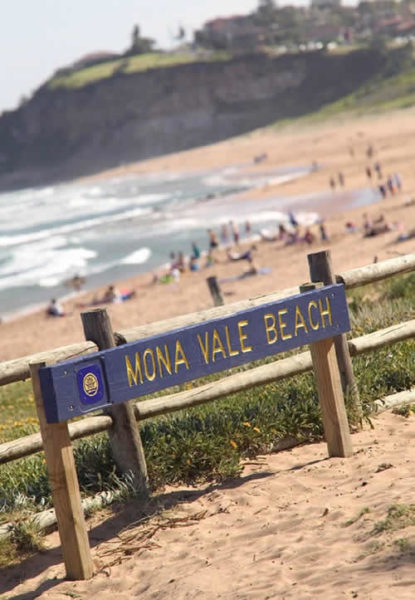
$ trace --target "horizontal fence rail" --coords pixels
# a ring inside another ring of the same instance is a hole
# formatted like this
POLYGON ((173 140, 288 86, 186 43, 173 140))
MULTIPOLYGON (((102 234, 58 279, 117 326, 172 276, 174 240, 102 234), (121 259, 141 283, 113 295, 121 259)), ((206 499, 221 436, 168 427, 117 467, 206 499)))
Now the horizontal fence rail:
POLYGON ((400 274, 407 273, 415 270, 415 252, 407 255, 367 265, 363 267, 355 268, 336 275, 337 282, 345 284, 346 289, 353 289, 370 283, 374 283, 394 276, 400 274))
POLYGON ((82 355, 96 352, 98 349, 94 343, 89 341, 81 342, 65 346, 49 351, 44 351, 23 357, 0 363, 0 386, 15 382, 24 380, 30 378, 30 370, 29 366, 31 363, 35 364, 41 362, 54 363, 75 358, 82 355))
MULTIPOLYGON (((160 415, 181 410, 203 404, 225 396, 258 386, 263 385, 312 370, 311 353, 308 351, 239 373, 234 374, 213 382, 188 390, 152 399, 141 401, 135 404, 135 415, 139 421, 160 415)), ((353 357, 365 353, 415 337, 415 319, 347 341, 353 357)), ((43 447, 40 433, 35 433, 23 438, 0 444, 0 465, 41 451, 43 447)), ((69 432, 71 439, 78 439, 110 429, 112 422, 111 417, 102 415, 83 419, 69 424, 69 432)))
MULTIPOLYGON (((153 335, 235 313, 235 312, 284 298, 299 293, 299 285, 272 294, 264 295, 251 299, 213 308, 127 329, 115 334, 117 343, 122 343, 134 341, 153 335)), ((96 345, 86 341, 60 348, 51 351, 47 351, 0 363, 0 386, 29 378, 30 374, 29 364, 43 362, 50 364, 97 351, 96 345)), ((336 275, 337 282, 344 283, 346 289, 351 289, 388 278, 400 274, 415 271, 415 252, 404 256, 349 270, 336 275)))

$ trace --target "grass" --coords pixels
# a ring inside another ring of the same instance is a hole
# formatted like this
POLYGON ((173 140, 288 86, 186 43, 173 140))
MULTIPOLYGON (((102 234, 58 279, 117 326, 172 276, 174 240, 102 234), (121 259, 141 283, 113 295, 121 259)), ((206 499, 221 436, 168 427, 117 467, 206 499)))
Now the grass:
MULTIPOLYGON (((381 113, 389 111, 409 108, 415 105, 415 64, 413 50, 411 44, 397 49, 384 49, 385 61, 383 72, 360 86, 353 92, 333 102, 326 104, 316 111, 297 118, 280 120, 274 124, 278 127, 291 124, 295 121, 304 124, 318 122, 342 115, 353 116, 365 115, 373 113, 381 113)), ((332 53, 339 53, 335 49, 332 53)))
POLYGON ((205 57, 201 57, 197 55, 188 53, 176 53, 172 54, 162 53, 150 53, 123 58, 107 62, 77 70, 69 71, 68 73, 55 75, 48 83, 47 87, 51 89, 61 88, 72 89, 80 88, 86 85, 121 74, 127 75, 151 69, 171 67, 183 64, 198 62, 215 62, 229 60, 232 56, 226 52, 214 52, 205 57))
POLYGON ((369 513, 370 513, 370 508, 366 506, 362 508, 360 512, 354 517, 351 518, 344 523, 344 527, 348 527, 355 523, 359 520, 365 515, 369 513))
MULTIPOLYGON (((299 442, 321 440, 323 432, 314 378, 311 373, 241 392, 216 402, 143 422, 140 427, 152 489, 156 489, 168 484, 184 482, 192 484, 198 481, 219 480, 238 475, 241 469, 241 459, 272 451, 277 447, 279 441, 289 436, 296 438, 299 442)), ((411 275, 351 292, 349 296, 353 338, 414 317, 413 290, 415 275, 411 275)), ((415 340, 410 340, 354 359, 353 363, 366 418, 370 418, 374 399, 412 387, 415 382, 413 363, 415 340)), ((5 464, 0 471, 0 522, 9 521, 11 517, 31 511, 39 511, 51 505, 50 490, 43 453, 5 464)), ((124 498, 132 494, 127 480, 119 476, 115 469, 106 435, 100 434, 75 442, 74 447, 80 485, 83 496, 91 495, 104 490, 112 490, 124 498)), ((0 430, 0 443, 37 431, 37 424, 30 382, 14 384, 0 388, 0 408, 2 419, 0 430)), ((225 375, 221 373, 204 380, 210 381, 225 375)), ((354 422, 353 412, 348 405, 349 419, 354 422)))
POLYGON ((34 522, 22 515, 12 522, 9 538, 0 538, 0 567, 9 565, 44 548, 44 538, 34 522))
POLYGON ((407 504, 396 504, 389 507, 388 509, 386 518, 375 523, 372 534, 379 534, 388 531, 394 531, 405 528, 409 526, 415 525, 415 504, 405 505, 407 504))

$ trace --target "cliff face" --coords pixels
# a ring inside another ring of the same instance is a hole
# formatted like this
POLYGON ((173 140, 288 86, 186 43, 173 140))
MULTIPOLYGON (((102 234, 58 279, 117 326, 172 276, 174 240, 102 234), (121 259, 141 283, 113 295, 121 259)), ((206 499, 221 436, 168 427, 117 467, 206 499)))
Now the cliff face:
POLYGON ((383 66, 383 58, 374 51, 362 50, 342 55, 329 55, 321 52, 282 56, 274 59, 261 54, 223 62, 195 63, 127 75, 123 74, 74 90, 40 88, 29 102, 16 111, 4 114, 0 119, 0 188, 29 185, 78 176, 125 163, 213 142, 263 126, 278 119, 304 114, 351 92, 381 70, 383 66))

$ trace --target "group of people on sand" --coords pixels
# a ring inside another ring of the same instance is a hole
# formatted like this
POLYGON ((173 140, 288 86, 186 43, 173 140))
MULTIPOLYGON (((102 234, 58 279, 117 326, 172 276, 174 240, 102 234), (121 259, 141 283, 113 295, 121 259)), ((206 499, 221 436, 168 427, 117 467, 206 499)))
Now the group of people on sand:
POLYGON ((382 167, 380 163, 376 162, 373 167, 369 166, 366 167, 365 171, 367 179, 371 182, 374 176, 374 172, 376 172, 378 181, 377 186, 378 190, 383 200, 389 196, 393 196, 398 193, 402 191, 402 178, 400 174, 396 172, 387 176, 384 180, 383 174, 382 167))
MULTIPOLYGON (((188 272, 194 272, 213 265, 218 261, 218 251, 221 247, 226 249, 226 256, 229 261, 246 260, 249 265, 250 271, 254 272, 255 268, 253 261, 253 255, 257 248, 253 245, 248 250, 239 252, 230 250, 233 248, 240 249, 241 233, 241 227, 234 221, 232 220, 221 225, 218 231, 212 228, 207 229, 207 249, 203 252, 195 241, 191 243, 191 252, 188 256, 182 251, 170 253, 170 259, 166 269, 163 273, 153 272, 153 283, 163 283, 178 282, 182 274, 188 272)), ((251 223, 247 220, 243 225, 242 231, 244 235, 245 240, 249 240, 252 233, 251 223)))
POLYGON ((333 192, 336 190, 336 186, 339 185, 339 187, 344 188, 345 186, 345 178, 344 174, 341 171, 337 173, 337 177, 331 176, 329 180, 329 184, 331 189, 333 192))
POLYGON ((320 219, 316 225, 318 229, 318 233, 315 233, 312 226, 307 226, 301 227, 293 212, 288 212, 288 223, 285 225, 281 223, 279 224, 276 232, 270 232, 267 230, 262 230, 260 233, 262 240, 267 241, 279 241, 288 246, 299 243, 304 243, 311 245, 316 242, 319 235, 320 241, 330 241, 325 222, 320 219))
MULTIPOLYGON (((85 308, 97 306, 104 304, 120 303, 133 298, 136 294, 135 290, 124 290, 120 291, 111 283, 105 290, 102 296, 97 295, 95 294, 90 302, 76 304, 77 308, 85 308)), ((64 311, 61 305, 56 298, 52 298, 49 303, 46 309, 46 315, 52 317, 63 317, 71 314, 64 311)))
MULTIPOLYGON (((383 167, 379 160, 374 160, 376 152, 373 144, 369 143, 365 151, 367 162, 364 171, 367 180, 378 189, 382 199, 392 196, 398 193, 402 190, 402 178, 400 174, 396 172, 389 175, 385 178, 383 167)), ((336 174, 329 177, 329 186, 334 193, 337 187, 341 188, 345 188, 345 176, 341 170, 336 174)), ((350 156, 354 159, 355 155, 354 148, 350 146, 349 151, 350 156)))
POLYGON ((404 230, 404 225, 400 222, 389 223, 386 219, 383 213, 380 214, 373 218, 369 217, 368 213, 364 213, 362 216, 362 224, 359 228, 354 222, 350 221, 346 222, 345 225, 346 231, 350 233, 361 232, 364 238, 368 238, 389 232, 395 231, 399 234, 396 241, 404 241, 412 238, 411 232, 405 233, 404 230))

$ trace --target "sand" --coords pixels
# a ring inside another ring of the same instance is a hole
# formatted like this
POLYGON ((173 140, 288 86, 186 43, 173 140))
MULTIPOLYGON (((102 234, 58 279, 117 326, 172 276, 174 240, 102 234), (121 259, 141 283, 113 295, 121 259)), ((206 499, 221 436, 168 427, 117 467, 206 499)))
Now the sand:
POLYGON ((48 550, 0 574, 0 593, 15 600, 79 598, 162 600, 166 599, 191 600, 198 598, 205 600, 289 600, 335 600, 357 598, 361 600, 412 600, 415 595, 414 557, 415 553, 415 526, 395 522, 396 529, 376 533, 391 506, 413 505, 414 462, 403 448, 412 445, 415 439, 415 419, 385 413, 376 420, 374 430, 369 428, 352 436, 355 453, 350 459, 327 459, 326 445, 322 443, 307 445, 272 455, 263 456, 246 463, 241 477, 222 484, 168 489, 154 498, 152 506, 166 509, 143 526, 135 524, 140 515, 138 505, 117 506, 102 516, 97 515, 88 521, 89 532, 96 574, 89 582, 65 582, 56 532, 47 538, 48 550))
MULTIPOLYGON (((311 246, 302 243, 286 248, 280 243, 260 243, 256 261, 258 266, 272 269, 271 273, 239 281, 224 283, 222 289, 227 303, 296 285, 308 281, 307 253, 329 248, 336 272, 371 263, 376 256, 378 261, 415 251, 415 239, 402 243, 394 243, 398 234, 394 231, 364 240, 360 231, 352 235, 345 232, 344 222, 351 219, 360 227, 365 211, 373 219, 383 213, 387 221, 408 229, 415 226, 415 202, 411 203, 415 195, 415 175, 413 159, 415 152, 415 109, 389 114, 264 130, 207 147, 171 155, 103 173, 96 177, 109 177, 133 172, 184 171, 246 162, 266 150, 269 160, 251 169, 260 170, 286 165, 309 165, 315 160, 322 168, 306 177, 277 186, 271 185, 249 192, 260 203, 261 198, 312 193, 327 193, 329 178, 342 170, 346 183, 345 192, 369 187, 364 168, 377 160, 381 162, 385 176, 398 171, 403 179, 403 192, 365 208, 342 212, 342 194, 337 190, 321 208, 330 236, 330 243, 317 241, 311 246), (367 160, 366 151, 370 143, 376 151, 373 160, 367 160), (353 147, 354 157, 349 153, 353 147)), ((178 284, 151 285, 151 275, 142 275, 119 283, 120 287, 133 287, 137 293, 135 298, 125 303, 107 306, 114 331, 210 307, 212 303, 205 280, 211 274, 223 279, 242 273, 247 267, 241 263, 228 263, 224 250, 217 253, 218 264, 196 273, 187 273, 178 284)), ((82 328, 76 301, 68 301, 64 309, 71 314, 61 319, 48 318, 41 312, 3 323, 0 327, 1 335, 0 361, 83 340, 82 328)), ((88 301, 93 297, 90 292, 77 301, 88 301)), ((234 198, 236 213, 238 198, 234 198)))

